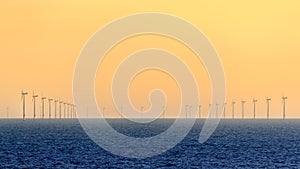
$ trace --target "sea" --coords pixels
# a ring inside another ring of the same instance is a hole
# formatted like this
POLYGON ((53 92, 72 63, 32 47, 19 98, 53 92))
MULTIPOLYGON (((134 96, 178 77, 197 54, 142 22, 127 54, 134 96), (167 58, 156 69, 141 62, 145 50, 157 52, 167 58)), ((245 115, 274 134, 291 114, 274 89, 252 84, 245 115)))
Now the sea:
MULTIPOLYGON (((296 119, 272 119, 268 120, 264 119, 222 119, 216 130, 208 140, 202 144, 198 142, 199 134, 204 123, 204 119, 198 119, 188 135, 178 145, 163 153, 149 158, 139 159, 124 157, 115 155, 103 149, 91 140, 81 127, 78 119, 53 119, 35 120, 29 119, 24 121, 21 119, 0 119, 0 168, 132 168, 223 168, 300 168, 300 120, 296 119)), ((173 124, 174 119, 160 119, 148 124, 136 124, 125 119, 107 119, 110 125, 117 131, 133 137, 150 137, 158 134, 164 131, 173 124)))

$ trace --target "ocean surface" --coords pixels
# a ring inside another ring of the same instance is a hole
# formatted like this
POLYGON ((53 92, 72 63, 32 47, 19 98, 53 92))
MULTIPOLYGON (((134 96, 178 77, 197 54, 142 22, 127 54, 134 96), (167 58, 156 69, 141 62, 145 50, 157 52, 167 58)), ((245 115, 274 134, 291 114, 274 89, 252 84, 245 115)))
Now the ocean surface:
MULTIPOLYGON (((204 121, 203 119, 197 121, 192 129, 185 139, 175 147, 164 153, 150 158, 142 159, 133 159, 114 155, 106 151, 93 142, 82 129, 78 120, 74 119, 56 120, 30 120, 23 121, 20 119, 0 119, 0 168, 300 168, 300 120, 222 120, 216 130, 207 142, 201 145, 198 141, 199 134, 204 121)), ((173 119, 162 119, 146 125, 132 123, 126 120, 116 119, 108 119, 109 123, 118 131, 127 135, 137 137, 147 137, 152 136, 164 131, 173 123, 173 119)))

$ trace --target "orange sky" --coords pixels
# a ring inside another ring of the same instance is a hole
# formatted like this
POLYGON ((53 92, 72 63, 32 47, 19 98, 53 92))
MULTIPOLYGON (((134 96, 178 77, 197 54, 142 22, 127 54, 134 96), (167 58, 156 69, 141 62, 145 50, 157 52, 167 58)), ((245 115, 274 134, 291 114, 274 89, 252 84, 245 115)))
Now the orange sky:
MULTIPOLYGON (((229 103, 233 99, 239 103, 242 97, 248 101, 246 105, 246 117, 250 117, 252 110, 251 100, 253 96, 258 98, 258 117, 265 117, 265 97, 269 95, 272 99, 271 106, 271 117, 281 117, 281 98, 283 94, 288 96, 287 107, 287 118, 299 118, 300 106, 298 102, 300 94, 300 82, 299 78, 300 52, 299 46, 300 42, 300 2, 296 0, 280 1, 241 1, 237 0, 219 1, 192 1, 188 2, 167 0, 163 1, 99 1, 52 1, 48 0, 42 1, 11 1, 5 0, 0 2, 0 75, 1 79, 0 88, 0 117, 6 117, 6 107, 9 107, 10 117, 21 117, 21 106, 20 93, 23 88, 30 94, 27 98, 28 113, 31 117, 32 111, 31 93, 34 89, 37 93, 72 102, 72 79, 76 61, 81 49, 92 34, 106 24, 115 19, 135 13, 144 12, 160 12, 175 15, 192 23, 205 33, 215 47, 223 63, 227 84, 227 99, 229 103)), ((194 61, 192 54, 186 54, 187 50, 177 42, 171 39, 146 35, 144 36, 131 38, 123 42, 108 54, 106 60, 107 64, 102 64, 97 75, 96 84, 96 92, 101 93, 110 83, 99 83, 99 78, 110 78, 102 75, 110 71, 119 60, 135 50, 147 47, 159 47, 165 49, 172 50, 188 63, 196 75, 197 81, 201 83, 200 90, 205 110, 208 106, 209 100, 209 88, 208 77, 200 62, 194 61), (154 43, 158 41, 162 43, 154 43)), ((146 97, 150 88, 159 87, 165 89, 171 95, 169 113, 176 109, 178 95, 174 94, 177 90, 173 80, 160 72, 151 71, 140 74, 132 83, 130 93, 136 106, 148 104, 146 97), (142 81, 152 78, 165 79, 155 84, 150 83, 145 87, 142 81)), ((104 97, 97 95, 98 101, 111 107, 108 92, 104 97)), ((237 104, 237 116, 240 116, 240 104, 237 104)), ((109 108, 110 113, 114 116, 113 108, 109 108)))

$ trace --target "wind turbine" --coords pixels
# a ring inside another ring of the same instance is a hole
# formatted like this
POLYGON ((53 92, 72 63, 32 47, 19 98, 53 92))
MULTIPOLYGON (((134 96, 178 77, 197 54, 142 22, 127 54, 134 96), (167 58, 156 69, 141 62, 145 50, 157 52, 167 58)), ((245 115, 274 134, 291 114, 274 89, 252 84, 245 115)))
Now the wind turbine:
POLYGON ((103 115, 103 119, 105 116, 104 117, 105 113, 106 108, 104 106, 102 109, 103 115))
POLYGON ((271 98, 267 97, 266 99, 267 103, 267 119, 269 119, 270 109, 270 104, 271 98))
POLYGON ((232 119, 234 119, 234 105, 237 103, 233 101, 232 101, 232 119))
POLYGON ((66 118, 66 104, 67 103, 63 102, 64 106, 64 118, 66 118))
POLYGON ((141 112, 142 118, 143 120, 143 114, 144 108, 145 107, 141 106, 141 110, 142 114, 141 112))
POLYGON ((211 110, 211 102, 209 105, 209 118, 212 118, 212 114, 210 108, 211 110))
POLYGON ((242 109, 242 119, 244 119, 244 110, 246 101, 242 99, 241 101, 242 109))
POLYGON ((69 103, 69 117, 72 118, 73 118, 72 113, 72 105, 73 104, 69 103))
POLYGON ((51 117, 51 103, 53 100, 54 99, 50 98, 48 100, 49 104, 48 102, 49 106, 49 120, 51 117))
POLYGON ((285 96, 282 97, 283 105, 283 119, 285 119, 286 115, 286 101, 287 97, 285 96))
POLYGON ((9 107, 7 105, 6 109, 7 115, 7 120, 9 117, 9 107))
POLYGON ((253 117, 255 120, 256 114, 256 103, 258 100, 254 98, 253 98, 252 102, 253 100, 253 117))
POLYGON ((220 104, 216 103, 216 118, 219 117, 218 113, 219 105, 220 104))
POLYGON ((71 118, 72 118, 72 114, 71 109, 72 111, 71 107, 71 103, 69 103, 68 106, 68 117, 71 118))
POLYGON ((28 93, 23 91, 23 89, 21 93, 22 97, 21 96, 23 103, 23 122, 25 119, 26 110, 25 105, 25 97, 28 93))
POLYGON ((188 116, 188 105, 185 105, 186 116, 186 120, 188 116))
POLYGON ((190 104, 189 109, 189 115, 191 119, 192 117, 192 106, 190 104))
POLYGON ((201 105, 199 105, 198 117, 200 120, 201 116, 201 105))
POLYGON ((72 108, 72 117, 75 118, 76 117, 75 114, 74 104, 71 104, 72 108))
POLYGON ((225 101, 224 105, 223 114, 223 118, 227 117, 226 116, 226 107, 227 103, 225 101))
POLYGON ((66 103, 67 109, 67 118, 69 118, 69 103, 66 103))
POLYGON ((62 118, 62 103, 63 103, 60 99, 59 101, 59 118, 62 118))
POLYGON ((70 117, 73 118, 73 113, 72 104, 69 104, 70 108, 70 117))
POLYGON ((33 94, 32 98, 34 105, 33 109, 34 121, 36 118, 36 99, 38 96, 39 95, 35 95, 33 90, 33 94))
POLYGON ((163 118, 165 118, 165 113, 166 109, 165 106, 162 106, 163 110, 163 118))
MULTIPOLYGON (((89 116, 89 110, 87 105, 86 110, 86 118, 90 117, 89 116)), ((104 119, 104 115, 103 113, 103 117, 104 119)))
POLYGON ((76 118, 76 111, 75 106, 76 105, 72 104, 73 113, 73 117, 76 118))
POLYGON ((42 100, 42 114, 41 112, 42 116, 42 119, 44 119, 44 112, 45 102, 44 104, 46 97, 41 96, 43 97, 41 98, 42 100))
POLYGON ((55 106, 54 108, 55 116, 55 120, 57 117, 57 104, 58 100, 56 98, 54 101, 55 105, 53 106, 55 106))

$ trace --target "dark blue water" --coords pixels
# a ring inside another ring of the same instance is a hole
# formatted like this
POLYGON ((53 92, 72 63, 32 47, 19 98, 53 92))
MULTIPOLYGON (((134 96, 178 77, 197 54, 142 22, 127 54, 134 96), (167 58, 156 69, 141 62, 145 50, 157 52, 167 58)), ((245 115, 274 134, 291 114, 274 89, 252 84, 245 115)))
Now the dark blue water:
MULTIPOLYGON (((182 142, 172 149, 160 155, 154 157, 143 159, 132 159, 116 156, 104 150, 88 138, 77 120, 28 120, 24 122, 16 119, 12 120, 2 119, 0 122, 0 168, 10 168, 14 167, 27 168, 36 168, 40 167, 53 168, 159 168, 267 168, 300 168, 300 120, 222 120, 219 126, 212 136, 206 143, 202 144, 198 143, 199 133, 204 121, 199 119, 189 134, 182 142)), ((165 130, 172 122, 172 120, 160 120, 148 125, 134 125, 125 120, 110 120, 110 122, 115 129, 128 135, 147 137, 157 134, 165 130)))

